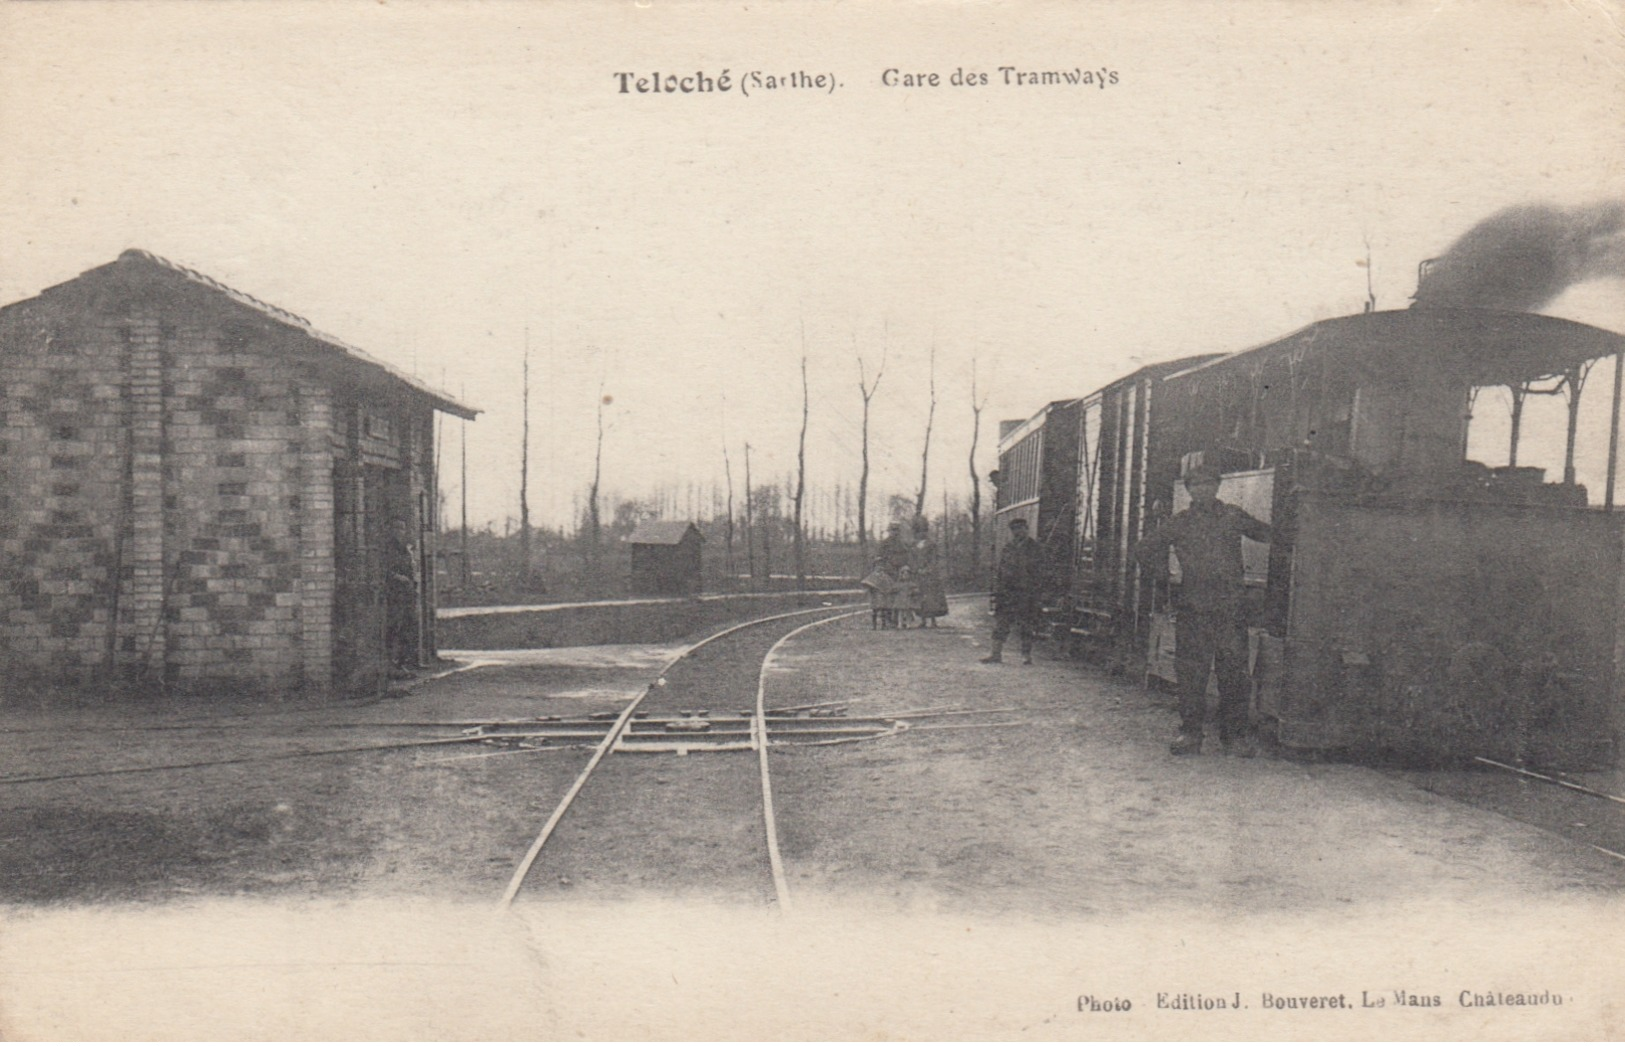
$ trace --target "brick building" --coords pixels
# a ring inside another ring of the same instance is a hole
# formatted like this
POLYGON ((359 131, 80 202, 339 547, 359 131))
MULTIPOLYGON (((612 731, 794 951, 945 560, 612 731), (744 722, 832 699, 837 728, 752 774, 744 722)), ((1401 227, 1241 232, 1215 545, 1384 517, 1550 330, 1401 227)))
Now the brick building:
POLYGON ((433 447, 436 410, 471 420, 476 412, 311 327, 306 320, 150 254, 127 250, 116 260, 0 311, 0 688, 47 685, 104 687, 109 694, 153 690, 229 694, 374 690, 387 674, 390 621, 403 622, 419 660, 434 655, 433 549, 437 499, 433 447), (412 563, 413 598, 385 606, 389 560, 412 563), (390 553, 397 520, 407 524, 390 553))

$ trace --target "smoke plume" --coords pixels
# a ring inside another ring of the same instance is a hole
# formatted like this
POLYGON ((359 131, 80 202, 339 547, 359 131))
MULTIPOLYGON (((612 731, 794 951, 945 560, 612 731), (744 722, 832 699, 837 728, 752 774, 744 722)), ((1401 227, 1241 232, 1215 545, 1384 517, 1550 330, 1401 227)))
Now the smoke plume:
POLYGON ((1625 201, 1610 200, 1571 208, 1542 205, 1515 206, 1495 213, 1459 238, 1442 257, 1425 264, 1415 298, 1415 305, 1487 308, 1530 312, 1548 303, 1573 284, 1598 278, 1625 278, 1625 201))

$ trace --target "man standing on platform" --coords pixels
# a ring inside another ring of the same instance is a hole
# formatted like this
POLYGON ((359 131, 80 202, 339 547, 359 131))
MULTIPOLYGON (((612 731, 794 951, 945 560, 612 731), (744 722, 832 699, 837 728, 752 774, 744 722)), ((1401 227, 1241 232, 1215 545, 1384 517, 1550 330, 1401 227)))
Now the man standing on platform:
POLYGON ((1175 658, 1180 714, 1180 733, 1169 749, 1176 756, 1199 754, 1203 737, 1207 684, 1211 668, 1218 675, 1220 735, 1224 749, 1246 757, 1253 754, 1249 720, 1251 682, 1248 671, 1248 642, 1243 607, 1244 583, 1242 537, 1266 543, 1271 542, 1271 527, 1239 507, 1218 501, 1220 474, 1214 467, 1198 465, 1189 470, 1183 480, 1192 502, 1188 508, 1172 516, 1141 541, 1135 552, 1136 561, 1160 580, 1168 578, 1168 552, 1171 547, 1179 560, 1181 580, 1175 623, 1175 658))
POLYGON ((1010 538, 999 555, 992 597, 995 622, 992 637, 992 651, 980 661, 987 664, 1002 664, 1002 650, 1013 628, 1017 631, 1024 664, 1031 664, 1033 640, 1041 614, 1041 587, 1043 571, 1042 546, 1028 534, 1027 520, 1018 517, 1009 521, 1010 538))

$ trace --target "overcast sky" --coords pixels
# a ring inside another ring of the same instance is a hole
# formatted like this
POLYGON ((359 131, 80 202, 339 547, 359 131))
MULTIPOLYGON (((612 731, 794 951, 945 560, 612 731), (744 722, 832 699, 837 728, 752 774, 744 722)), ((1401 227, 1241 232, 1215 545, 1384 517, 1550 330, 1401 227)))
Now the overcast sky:
MULTIPOLYGON (((1419 265, 1494 211, 1535 200, 1567 206, 1624 196, 1625 46, 1602 3, 1156 3, 682 4, 650 3, 4 4, 0 16, 0 302, 17 300, 141 246, 287 309, 485 411, 467 430, 473 522, 517 515, 521 361, 528 332, 533 372, 533 513, 562 521, 590 479, 598 389, 607 393, 604 486, 632 495, 658 484, 720 483, 725 439, 741 486, 744 442, 758 483, 794 469, 803 347, 813 385, 808 482, 824 487, 858 478, 857 354, 887 368, 873 405, 877 496, 916 485, 933 346, 938 394, 930 500, 967 493, 972 360, 987 395, 979 472, 993 468, 996 422, 1090 390, 1146 362, 1257 344, 1324 317, 1361 311, 1368 248, 1379 309, 1407 306, 1419 265), (617 73, 718 76, 727 69, 730 92, 623 94, 617 73), (1108 84, 1007 85, 1000 71, 1106 70, 1108 84), (832 75, 835 90, 740 88, 749 71, 832 75), (938 87, 885 86, 885 70, 941 75, 938 87), (985 87, 948 83, 958 69, 989 75, 985 87)), ((1617 280, 1579 284, 1543 311, 1625 331, 1625 287, 1617 280)), ((444 474, 455 507, 460 422, 449 421, 444 474)))

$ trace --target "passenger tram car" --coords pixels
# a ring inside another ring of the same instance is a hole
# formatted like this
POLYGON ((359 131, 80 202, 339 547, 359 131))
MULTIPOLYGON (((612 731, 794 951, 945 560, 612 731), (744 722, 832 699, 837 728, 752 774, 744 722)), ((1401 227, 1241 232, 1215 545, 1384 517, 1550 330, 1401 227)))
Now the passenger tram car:
POLYGON ((1031 419, 1001 426, 996 533, 1014 513, 1028 518, 1049 559, 1045 629, 1057 649, 1153 680, 1174 681, 1171 599, 1131 558, 1137 540, 1186 501, 1180 475, 1199 462, 1223 473, 1220 497, 1273 524, 1272 544, 1244 543, 1256 719, 1282 746, 1434 762, 1484 757, 1557 769, 1599 768, 1617 761, 1625 676, 1625 514, 1614 510, 1625 336, 1541 314, 1420 305, 1318 321, 1268 344, 1226 355, 1195 356, 1147 367, 1087 396, 1051 403, 1031 419), (1576 481, 1576 456, 1585 379, 1605 359, 1612 374, 1604 490, 1599 500, 1576 481), (1518 463, 1530 411, 1543 395, 1563 420, 1551 470, 1518 463))

